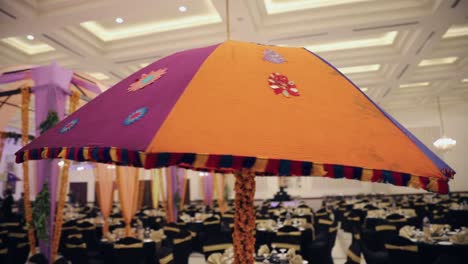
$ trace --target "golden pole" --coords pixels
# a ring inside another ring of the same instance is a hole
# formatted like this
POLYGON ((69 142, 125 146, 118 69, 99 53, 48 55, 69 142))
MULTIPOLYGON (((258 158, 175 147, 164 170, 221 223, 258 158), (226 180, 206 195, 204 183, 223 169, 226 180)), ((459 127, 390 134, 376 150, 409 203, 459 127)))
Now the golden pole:
POLYGON ((231 36, 230 27, 230 21, 229 4, 229 0, 226 0, 226 28, 227 40, 230 40, 230 34, 231 36))
MULTIPOLYGON (((55 222, 54 234, 52 244, 52 251, 51 258, 48 262, 53 263, 57 254, 61 235, 63 220, 63 210, 65 202, 66 194, 69 181, 69 176, 70 160, 63 159, 64 163, 62 169, 59 193, 59 198, 56 215, 55 222)), ((69 108, 70 106, 69 112, 73 113, 78 107, 80 96, 77 91, 72 91, 69 100, 69 108)))
MULTIPOLYGON (((30 199, 30 190, 29 169, 28 162, 25 160, 22 165, 23 167, 23 174, 24 196, 24 200, 25 218, 28 228, 28 236, 30 248, 31 255, 36 254, 36 242, 34 234, 34 228, 32 224, 32 213, 30 199)), ((29 110, 30 98, 31 96, 29 87, 22 87, 21 90, 22 102, 21 106, 22 124, 22 143, 24 147, 28 143, 29 133, 29 110)))

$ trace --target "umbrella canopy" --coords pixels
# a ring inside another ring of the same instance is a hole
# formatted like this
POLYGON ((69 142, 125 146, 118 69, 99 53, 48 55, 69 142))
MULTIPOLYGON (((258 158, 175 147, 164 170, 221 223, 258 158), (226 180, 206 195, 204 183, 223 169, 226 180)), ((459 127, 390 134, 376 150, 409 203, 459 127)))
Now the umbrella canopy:
POLYGON ((233 41, 228 41, 217 45, 180 52, 161 59, 131 75, 86 105, 16 153, 18 161, 60 157, 80 161, 92 161, 148 168, 154 168, 175 165, 196 169, 226 171, 248 168, 258 175, 309 175, 387 183, 424 189, 442 193, 448 192, 448 181, 455 172, 396 121, 380 108, 334 67, 318 56, 303 48, 280 47, 233 41))

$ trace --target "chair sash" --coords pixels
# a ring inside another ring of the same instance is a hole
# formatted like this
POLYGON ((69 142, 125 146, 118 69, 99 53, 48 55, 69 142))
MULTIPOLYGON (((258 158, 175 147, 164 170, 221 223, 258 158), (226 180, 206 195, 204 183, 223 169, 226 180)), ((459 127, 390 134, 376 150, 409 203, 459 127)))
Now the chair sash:
POLYGON ((28 246, 29 246, 29 242, 25 242, 21 243, 18 243, 16 246, 16 248, 22 248, 28 246))
POLYGON ((323 219, 319 219, 318 223, 320 224, 331 225, 334 223, 330 220, 323 219))
POLYGON ((163 229, 165 231, 170 231, 178 233, 180 232, 180 229, 175 227, 168 226, 164 226, 163 229))
POLYGON ((407 221, 406 218, 401 218, 399 219, 387 219, 388 222, 395 223, 402 223, 407 221))
POLYGON ((86 244, 84 243, 80 243, 82 244, 65 244, 65 247, 70 249, 75 248, 81 248, 86 249, 86 244))
POLYGON ((90 226, 88 227, 78 227, 76 228, 80 231, 94 230, 97 228, 94 226, 90 226))
POLYGON ((208 245, 203 247, 203 252, 208 252, 224 250, 229 248, 233 246, 232 245, 231 243, 222 243, 224 244, 220 244, 208 245))
POLYGON ((159 263, 162 264, 167 264, 171 262, 171 260, 172 262, 174 258, 172 253, 162 258, 160 258, 159 263))
POLYGON ((347 252, 347 255, 348 259, 355 263, 361 263, 361 258, 359 254, 359 256, 353 252, 351 248, 349 248, 347 252))
POLYGON ((82 239, 83 238, 82 234, 71 234, 66 237, 68 238, 77 238, 82 239))
POLYGON ((295 231, 291 232, 277 232, 277 236, 301 236, 301 232, 299 231, 295 231))
POLYGON ((348 217, 347 220, 350 221, 360 221, 360 217, 358 216, 354 217, 348 217))
POLYGON ((115 243, 113 247, 116 249, 124 249, 139 248, 143 248, 143 243, 124 244, 115 243))
POLYGON ((190 241, 192 238, 192 236, 190 235, 184 238, 174 239, 173 238, 173 243, 176 245, 182 243, 186 241, 190 241))
POLYGON ((298 244, 282 243, 277 243, 275 242, 270 244, 274 247, 280 248, 295 249, 296 251, 300 251, 300 245, 298 244))
POLYGON ((396 227, 392 225, 378 225, 380 226, 376 226, 375 229, 377 231, 396 231, 396 227))
POLYGON ((8 237, 20 238, 24 238, 28 235, 25 233, 10 233, 9 232, 8 237))
POLYGON ((71 230, 76 229, 76 226, 63 226, 62 229, 62 231, 71 230))
POLYGON ((203 224, 204 226, 209 225, 213 225, 220 224, 220 221, 219 220, 215 220, 213 221, 203 222, 203 224))
POLYGON ((6 227, 19 227, 20 225, 20 223, 18 222, 6 222, 2 224, 1 225, 1 226, 6 227))
POLYGON ((337 226, 333 227, 330 227, 328 231, 330 232, 328 233, 332 233, 337 232, 338 228, 337 226))
POLYGON ((388 250, 399 250, 403 251, 418 252, 418 246, 416 245, 410 245, 402 246, 389 244, 385 244, 385 248, 388 250))

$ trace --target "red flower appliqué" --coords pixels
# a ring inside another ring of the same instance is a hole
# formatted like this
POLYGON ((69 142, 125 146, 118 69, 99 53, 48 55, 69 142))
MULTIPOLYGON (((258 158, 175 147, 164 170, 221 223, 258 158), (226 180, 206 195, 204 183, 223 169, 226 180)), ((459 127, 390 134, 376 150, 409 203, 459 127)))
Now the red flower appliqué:
POLYGON ((167 72, 167 68, 163 68, 155 71, 152 71, 147 74, 142 74, 141 76, 136 82, 132 83, 128 89, 129 92, 132 92, 137 91, 154 82, 162 77, 167 72))
POLYGON ((273 90, 276 94, 282 94, 286 97, 295 96, 299 96, 299 92, 294 82, 293 81, 289 81, 288 77, 279 73, 274 73, 270 74, 268 79, 269 85, 273 90))

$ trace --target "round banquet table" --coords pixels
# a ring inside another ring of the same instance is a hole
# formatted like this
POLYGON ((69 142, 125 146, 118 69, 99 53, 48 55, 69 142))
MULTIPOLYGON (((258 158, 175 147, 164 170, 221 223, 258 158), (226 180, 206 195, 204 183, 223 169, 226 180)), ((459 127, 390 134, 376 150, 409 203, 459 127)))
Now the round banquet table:
POLYGON ((461 245, 459 244, 443 245, 435 243, 434 244, 430 243, 421 242, 417 242, 420 258, 422 262, 420 263, 431 263, 435 261, 439 257, 442 255, 448 255, 452 257, 456 257, 461 263, 467 263, 465 262, 468 258, 468 244, 461 245))
MULTIPOLYGON (((144 263, 147 264, 153 264, 158 263, 157 256, 157 252, 158 246, 156 242, 152 240, 144 240, 143 247, 144 255, 145 255, 144 259, 145 259, 144 263)), ((105 264, 112 264, 113 262, 113 252, 114 248, 113 247, 114 243, 110 242, 102 242, 101 240, 100 247, 101 248, 103 255, 105 264)))

